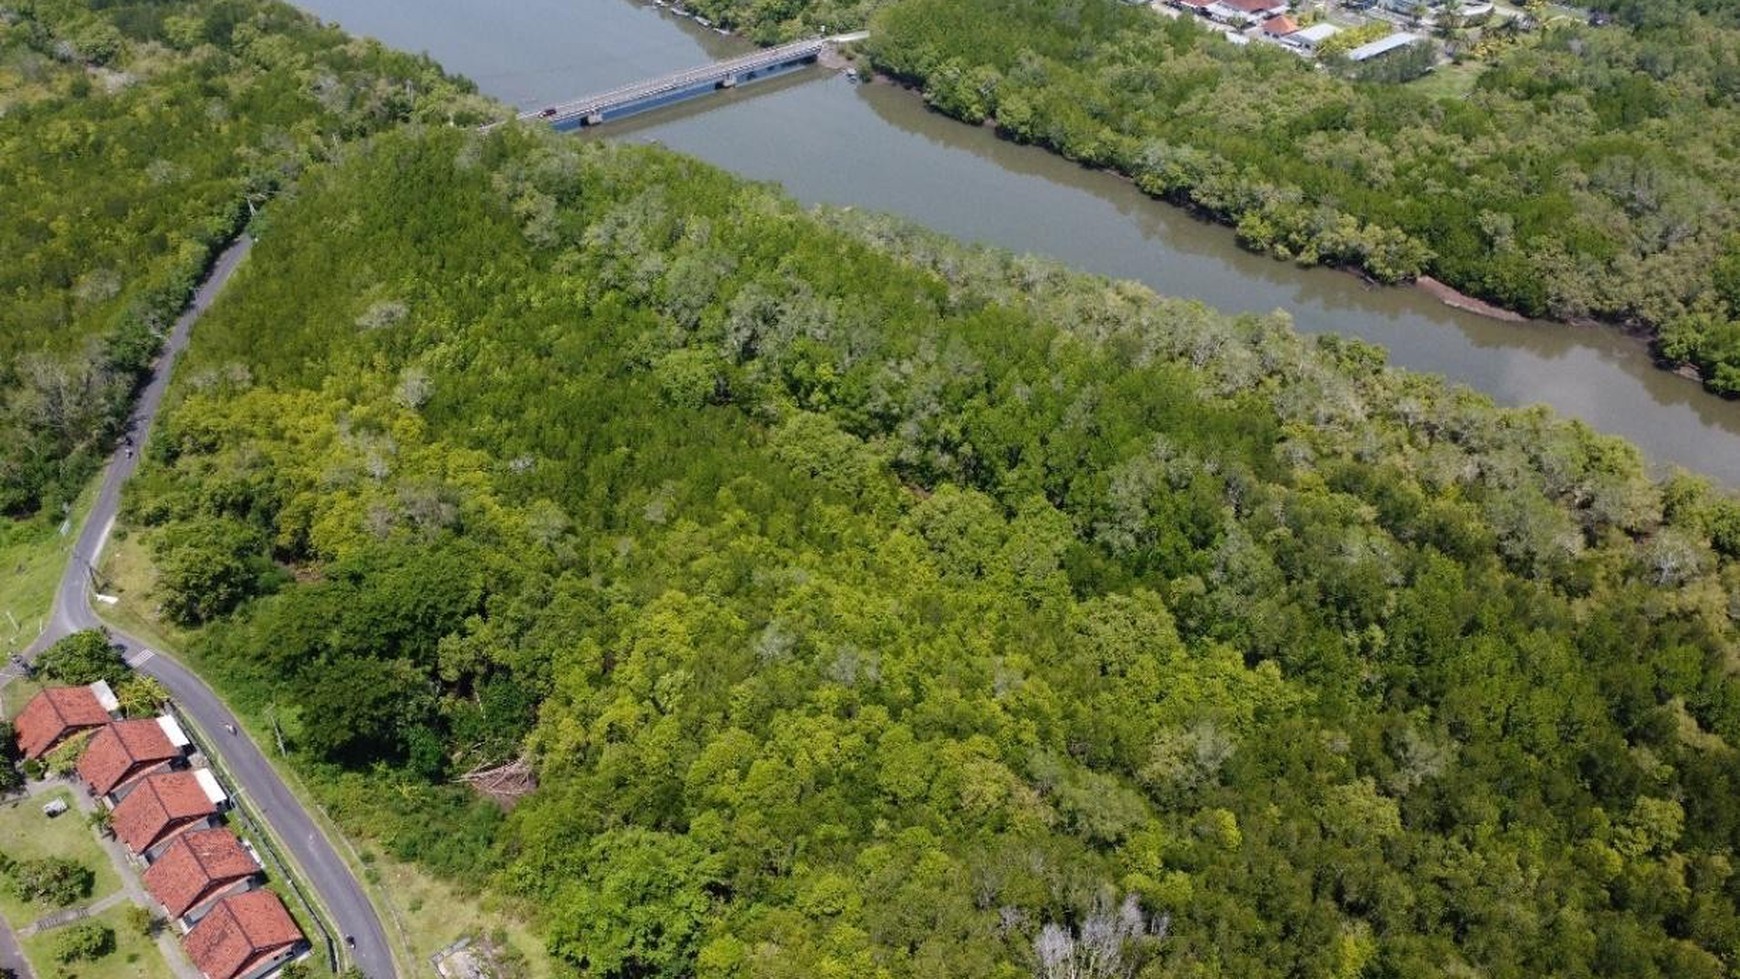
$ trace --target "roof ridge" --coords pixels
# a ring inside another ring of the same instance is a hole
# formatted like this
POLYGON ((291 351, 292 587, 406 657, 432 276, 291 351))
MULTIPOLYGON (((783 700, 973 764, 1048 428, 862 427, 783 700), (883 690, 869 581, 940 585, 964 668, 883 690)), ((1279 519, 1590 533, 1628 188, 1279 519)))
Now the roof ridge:
POLYGON ((58 698, 54 695, 55 691, 62 688, 51 688, 43 691, 43 698, 48 704, 56 719, 63 728, 72 724, 61 711, 58 702, 58 698))
MULTIPOLYGON (((215 876, 198 848, 194 846, 192 838, 198 831, 194 831, 178 838, 185 845, 195 864, 204 875, 207 880, 214 880, 215 876)), ((217 828, 212 828, 209 832, 220 832, 217 828)))
POLYGON ((220 910, 228 916, 233 926, 252 944, 252 940, 240 918, 229 904, 235 895, 218 900, 213 913, 220 910))
POLYGON ((168 806, 155 782, 159 775, 149 775, 142 780, 141 788, 149 789, 156 804, 166 817, 170 815, 168 806))
MULTIPOLYGON (((117 731, 117 739, 120 740, 127 755, 130 761, 137 763, 143 760, 132 751, 132 746, 128 743, 126 738, 121 736, 119 731, 117 731)), ((143 719, 131 719, 137 721, 145 719, 143 719)), ((126 720, 120 723, 128 723, 126 720)), ((152 723, 156 723, 153 718, 152 723)))
MULTIPOLYGON (((248 943, 251 951, 257 952, 261 950, 261 943, 250 930, 246 922, 232 911, 232 915, 236 920, 241 931, 248 943)), ((246 895, 233 895, 226 899, 226 903, 242 898, 246 895)), ((247 892, 249 894, 274 894, 268 890, 247 892)))

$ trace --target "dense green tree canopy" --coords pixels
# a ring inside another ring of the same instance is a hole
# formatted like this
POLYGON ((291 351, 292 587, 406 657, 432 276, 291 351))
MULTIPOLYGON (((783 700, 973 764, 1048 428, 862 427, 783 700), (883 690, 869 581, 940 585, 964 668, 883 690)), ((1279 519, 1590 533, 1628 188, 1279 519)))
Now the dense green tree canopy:
MULTIPOLYGON (((1386 368, 1374 347, 1295 335, 1282 315, 1230 317, 1024 257, 966 248, 884 217, 799 209, 780 195, 663 151, 464 126, 483 107, 436 70, 251 0, 88 5, 40 0, 0 20, 5 281, 21 322, 7 337, 0 507, 25 510, 71 492, 87 438, 117 417, 168 313, 249 204, 272 197, 250 262, 197 332, 125 514, 154 560, 160 614, 195 630, 190 657, 243 707, 264 714, 344 823, 464 884, 526 899, 554 956, 593 978, 1509 975, 1730 976, 1740 965, 1738 637, 1740 504, 1692 477, 1651 478, 1634 448, 1538 410, 1502 411, 1474 394, 1386 368), (511 810, 454 783, 507 763, 525 766, 511 810)), ((1134 174, 1151 190, 1228 216, 1252 245, 1401 278, 1424 268, 1526 308, 1648 317, 1692 360, 1729 327, 1732 174, 1714 145, 1730 112, 1727 30, 1559 31, 1495 60, 1464 104, 1304 71, 1292 60, 1231 52, 1109 2, 896 0, 880 17, 876 56, 951 112, 1134 174)), ((865 16, 868 3, 754 8, 768 34, 865 16)), ((72 679, 118 666, 100 635, 80 634, 50 656, 72 679)))
POLYGON ((116 684, 128 677, 129 671, 120 651, 104 630, 87 628, 62 638, 41 653, 34 665, 45 678, 58 684, 85 685, 101 680, 116 684))
MULTIPOLYGON (((238 698, 270 709, 347 822, 449 875, 532 899, 553 953, 589 976, 1024 976, 1104 961, 1149 976, 1433 973, 1723 975, 1735 960, 1740 702, 1732 678, 1737 504, 1690 477, 1652 483, 1634 449, 1538 410, 1508 411, 1431 380, 1390 370, 1369 345, 1297 337, 1280 316, 1232 318, 1024 258, 964 248, 882 217, 799 210, 776 194, 658 150, 576 142, 513 127, 486 136, 412 127, 307 171, 189 353, 128 517, 170 565, 193 527, 234 524, 238 559, 278 564, 201 634, 193 655, 238 698), (538 783, 507 815, 449 781, 521 757, 538 783)), ((186 580, 159 582, 167 610, 186 580)))
POLYGON ((429 62, 346 37, 285 5, 238 0, 181 2, 35 0, 7 6, 0 20, 0 169, 0 294, 6 295, 5 328, 0 331, 0 515, 15 515, 72 498, 111 443, 165 329, 220 245, 236 233, 255 207, 340 142, 414 117, 469 120, 483 107, 429 62))
MULTIPOLYGON (((1355 267, 1387 283, 1431 274, 1466 292, 1535 317, 1602 320, 1648 330, 1664 363, 1695 366, 1712 391, 1740 395, 1740 174, 1732 144, 1740 130, 1740 25, 1733 0, 1676 3, 1600 0, 1594 8, 1617 12, 1617 23, 1598 27, 1557 8, 1528 30, 1504 13, 1473 26, 1438 14, 1435 32, 1461 60, 1474 51, 1479 60, 1445 70, 1469 74, 1469 86, 1425 87, 1395 84, 1431 69, 1438 52, 1426 44, 1359 67, 1325 57, 1329 70, 1270 44, 1236 47, 1189 16, 1174 20, 1120 0, 691 0, 689 7, 764 41, 862 25, 872 28, 866 47, 873 67, 921 90, 933 108, 970 123, 992 122, 1008 138, 1044 146, 1089 166, 1117 169, 1151 194, 1236 226, 1241 244, 1288 260, 1355 267)), ((1338 36, 1324 51, 1386 34, 1393 25, 1380 19, 1338 36)))
POLYGON ((1740 394, 1740 296, 1728 282, 1737 240, 1736 159, 1726 134, 1736 132, 1740 30, 1674 5, 1672 15, 1636 27, 1594 27, 1560 17, 1531 35, 1492 28, 1470 94, 1452 99, 1380 80, 1349 82, 1271 46, 1232 47, 1196 25, 1109 0, 896 0, 877 13, 870 45, 877 66, 922 88, 933 107, 973 123, 993 118, 1003 134, 1131 175, 1145 191, 1233 223, 1247 246, 1298 261, 1356 266, 1387 282, 1430 273, 1465 291, 1531 315, 1642 323, 1657 333, 1668 361, 1696 364, 1713 390, 1740 394))

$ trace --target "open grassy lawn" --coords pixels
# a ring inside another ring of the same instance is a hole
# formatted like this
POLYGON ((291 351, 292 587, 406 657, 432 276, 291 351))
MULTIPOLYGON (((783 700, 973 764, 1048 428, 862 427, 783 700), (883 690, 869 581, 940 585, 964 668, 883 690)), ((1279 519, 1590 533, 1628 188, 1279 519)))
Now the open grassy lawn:
POLYGON ((114 930, 116 937, 116 951, 94 962, 80 962, 62 966, 56 960, 53 952, 57 932, 49 931, 40 933, 22 941, 23 950, 42 979, 174 979, 174 974, 166 962, 154 939, 142 936, 127 923, 126 916, 129 905, 123 904, 87 920, 100 923, 114 930))
POLYGON ((0 689, 0 715, 9 720, 16 717, 24 707, 45 685, 40 679, 15 678, 0 689))
POLYGON ((95 610, 104 621, 150 644, 170 650, 184 649, 190 634, 158 615, 158 604, 153 592, 156 579, 155 568, 139 536, 118 527, 105 548, 99 569, 99 578, 106 593, 120 599, 117 605, 97 604, 95 610))
MULTIPOLYGON (((19 799, 0 805, 0 851, 17 860, 55 856, 71 858, 95 872, 95 885, 88 903, 120 890, 121 884, 107 854, 100 846, 84 815, 72 803, 72 789, 59 790, 30 799, 19 799), (54 818, 45 817, 41 807, 53 798, 65 799, 69 806, 68 811, 54 818)), ((0 913, 18 929, 59 908, 45 903, 20 901, 5 888, 0 888, 0 913)))
POLYGON ((8 655, 26 647, 35 639, 52 603, 55 589, 81 525, 94 497, 94 490, 88 489, 80 498, 66 522, 67 534, 61 534, 62 515, 44 515, 24 520, 0 519, 0 652, 8 655))
POLYGON ((1441 64, 1431 72, 1406 84, 1417 91, 1434 97, 1464 99, 1471 93, 1483 67, 1479 61, 1469 60, 1459 64, 1441 64))
POLYGON ((478 899, 477 895, 461 893, 411 864, 398 862, 371 849, 365 849, 363 878, 373 898, 390 906, 386 928, 409 940, 417 961, 426 963, 429 957, 463 935, 503 944, 523 958, 526 976, 536 979, 555 976, 554 966, 545 952, 543 945, 525 923, 526 913, 515 914, 478 899))

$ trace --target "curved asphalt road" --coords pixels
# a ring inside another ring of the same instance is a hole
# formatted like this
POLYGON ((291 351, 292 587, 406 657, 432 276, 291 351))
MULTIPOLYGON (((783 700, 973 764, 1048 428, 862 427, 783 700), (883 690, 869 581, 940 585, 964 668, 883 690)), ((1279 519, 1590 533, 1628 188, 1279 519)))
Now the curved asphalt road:
MULTIPOLYGON (((355 965, 373 979, 389 979, 395 973, 382 922, 354 876, 254 743, 243 733, 232 736, 223 733, 236 719, 211 689, 192 672, 160 651, 148 651, 141 641, 109 628, 110 634, 138 670, 161 681, 177 704, 205 733, 204 743, 220 760, 233 782, 232 791, 247 797, 266 821, 343 932, 355 937, 355 948, 349 951, 355 965)), ((137 454, 117 448, 105 471, 99 496, 82 530, 58 587, 47 629, 24 654, 28 660, 58 639, 81 629, 104 627, 90 608, 87 590, 89 576, 115 522, 122 485, 138 465, 137 454)), ((212 270, 171 332, 153 375, 137 401, 127 429, 133 443, 142 446, 162 402, 174 361, 187 343, 194 322, 208 308, 250 250, 252 237, 245 233, 219 256, 212 270)))

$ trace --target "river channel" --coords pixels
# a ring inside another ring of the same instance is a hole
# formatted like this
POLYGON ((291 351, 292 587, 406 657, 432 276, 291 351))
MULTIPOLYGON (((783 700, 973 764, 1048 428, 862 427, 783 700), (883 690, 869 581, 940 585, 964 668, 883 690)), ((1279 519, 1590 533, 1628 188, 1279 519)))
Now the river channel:
MULTIPOLYGON (((918 97, 887 85, 857 84, 819 68, 602 127, 602 136, 656 141, 753 179, 777 181, 800 201, 855 206, 896 213, 958 238, 1055 258, 1091 272, 1142 281, 1164 294, 1193 298, 1230 312, 1286 310, 1300 330, 1357 336, 1385 347, 1393 364, 1459 381, 1506 404, 1544 403, 1599 430, 1634 440, 1657 463, 1675 463, 1740 486, 1740 402, 1725 401, 1653 366, 1642 344, 1611 330, 1531 323, 1503 323, 1448 308, 1416 289, 1367 287, 1354 276, 1325 269, 1304 269, 1240 250, 1229 229, 1196 220, 1179 209, 1148 199, 1127 182, 929 112, 918 97)), ((529 109, 750 50, 751 44, 629 0, 294 0, 318 17, 401 49, 427 52, 451 71, 471 77, 486 94, 529 109)))

